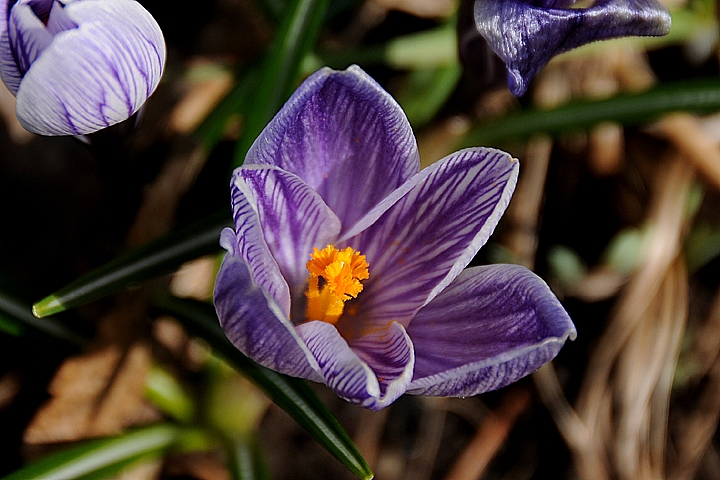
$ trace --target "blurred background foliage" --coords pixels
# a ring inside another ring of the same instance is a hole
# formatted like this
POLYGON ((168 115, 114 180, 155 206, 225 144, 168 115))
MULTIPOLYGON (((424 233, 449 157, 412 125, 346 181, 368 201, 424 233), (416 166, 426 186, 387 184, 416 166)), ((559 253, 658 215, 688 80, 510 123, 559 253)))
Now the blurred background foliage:
POLYGON ((333 479, 368 477, 371 469, 379 479, 677 478, 720 479, 720 295, 720 91, 717 6, 712 0, 667 0, 674 19, 670 35, 654 39, 623 39, 592 44, 553 59, 520 100, 507 91, 502 63, 477 51, 459 63, 457 38, 467 29, 469 0, 207 0, 203 2, 144 0, 166 35, 169 57, 163 81, 139 117, 91 136, 90 146, 71 138, 40 138, 27 133, 16 122, 12 95, 0 88, 0 380, 0 474, 8 478, 333 479), (321 387, 271 373, 240 355, 223 337, 209 301, 221 253, 216 238, 229 219, 228 177, 254 139, 304 76, 324 65, 341 68, 356 62, 397 98, 415 129, 424 166, 467 144, 504 148, 520 159, 522 170, 515 196, 495 235, 473 263, 509 261, 527 265, 548 281, 575 321, 579 338, 566 346, 552 365, 510 387, 466 400, 405 396, 378 414, 346 404, 321 387))

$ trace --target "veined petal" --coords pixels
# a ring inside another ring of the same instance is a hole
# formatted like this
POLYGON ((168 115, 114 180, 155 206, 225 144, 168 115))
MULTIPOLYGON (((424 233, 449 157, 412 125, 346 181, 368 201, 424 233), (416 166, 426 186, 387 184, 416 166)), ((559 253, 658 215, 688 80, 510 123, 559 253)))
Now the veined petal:
POLYGON ((348 342, 351 348, 361 360, 368 364, 378 379, 381 397, 374 404, 367 407, 374 410, 378 410, 390 404, 405 392, 412 378, 415 360, 415 354, 411 340, 404 327, 399 322, 393 322, 381 328, 373 328, 369 331, 364 332, 362 336, 351 338, 348 342))
POLYGON ((0 77, 10 91, 15 95, 22 79, 22 74, 19 69, 10 43, 8 15, 8 0, 0 0, 0 11, 3 15, 0 18, 0 77))
POLYGON ((431 302, 419 311, 407 329, 416 349, 416 367, 408 393, 449 396, 469 396, 502 387, 532 372, 553 358, 568 338, 575 339, 575 328, 564 309, 545 283, 529 270, 517 265, 491 265, 467 269, 431 302))
POLYGON ((54 36, 52 42, 34 62, 23 78, 17 92, 17 116, 23 126, 31 132, 47 135, 88 134, 124 120, 136 112, 154 90, 159 82, 165 62, 165 45, 159 26, 145 9, 136 0, 76 0, 63 7, 68 18, 77 24, 78 28, 63 31, 54 36))
POLYGON ((16 63, 23 75, 30 67, 30 66, 51 43, 53 38, 52 34, 45 28, 45 24, 37 16, 31 7, 27 2, 20 2, 12 7, 8 21, 9 35, 10 42, 16 63))
MULTIPOLYGON (((365 254, 370 267, 370 278, 365 282, 358 314, 380 324, 395 320, 407 326, 417 309, 431 300, 457 276, 487 240, 508 204, 517 179, 518 162, 509 155, 498 150, 483 148, 472 148, 457 152, 423 170, 377 208, 385 209, 377 219, 377 211, 371 211, 366 217, 374 222, 356 236, 348 240, 348 244, 365 254)), ((365 218, 358 223, 365 224, 365 218)))
POLYGON ((316 190, 340 219, 344 230, 348 228, 384 198, 418 171, 419 159, 415 139, 410 126, 402 110, 392 97, 356 65, 344 71, 334 71, 327 68, 318 71, 304 82, 256 140, 247 155, 245 165, 260 163, 274 165, 296 174, 316 190))
POLYGON ((336 239, 340 229, 340 221, 315 191, 297 176, 273 166, 263 165, 236 168, 233 188, 239 189, 248 198, 252 198, 253 207, 257 212, 264 239, 289 286, 293 300, 303 295, 308 278, 306 264, 314 247, 322 248, 336 239))
POLYGON ((333 325, 320 321, 311 321, 298 326, 297 330, 315 357, 324 377, 324 382, 339 396, 350 402, 355 403, 372 410, 380 410, 391 403, 404 393, 411 379, 414 362, 414 354, 412 344, 404 328, 395 321, 384 329, 379 329, 351 342, 352 346, 344 339, 333 325))
POLYGON ((504 61, 509 71, 508 82, 511 91, 516 95, 522 95, 526 90, 529 82, 548 62, 553 56, 593 41, 626 36, 655 36, 667 34, 672 22, 667 8, 656 0, 598 0, 590 8, 549 8, 563 6, 572 2, 547 0, 539 3, 523 0, 475 0, 475 20, 477 28, 496 54, 504 61))
POLYGON ((228 338, 240 351, 260 364, 278 372, 315 381, 322 381, 316 361, 296 332, 295 328, 270 295, 254 282, 247 264, 237 256, 228 253, 225 258, 216 279, 214 297, 215 307, 220 323, 228 338))
POLYGON ((285 316, 289 317, 291 304, 289 287, 267 245, 258 216, 257 208, 252 197, 249 197, 233 183, 231 187, 231 194, 233 215, 236 232, 229 229, 224 229, 221 235, 221 245, 228 250, 230 254, 237 255, 247 263, 255 282, 272 296, 280 307, 285 316))

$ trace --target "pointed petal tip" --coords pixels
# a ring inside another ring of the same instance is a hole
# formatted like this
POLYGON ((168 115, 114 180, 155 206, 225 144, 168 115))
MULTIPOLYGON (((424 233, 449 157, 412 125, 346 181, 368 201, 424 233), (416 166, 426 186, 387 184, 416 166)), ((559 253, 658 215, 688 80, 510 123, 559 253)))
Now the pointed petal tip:
POLYGON ((359 67, 353 66, 341 72, 324 68, 307 78, 254 142, 246 157, 245 165, 258 164, 274 165, 296 175, 317 191, 325 202, 339 217, 344 227, 350 227, 419 170, 419 157, 416 141, 410 125, 401 107, 381 86, 359 67), (374 178, 372 182, 358 180, 363 178, 374 178))
POLYGON ((566 338, 572 341, 576 340, 577 336, 577 331, 575 326, 573 322, 571 321, 570 320, 570 325, 568 329, 568 333, 566 338))
POLYGON ((231 227, 225 227, 221 232, 219 240, 219 243, 222 248, 228 251, 229 254, 235 254, 235 251, 237 240, 235 232, 231 227))
POLYGON ((529 82, 532 78, 524 78, 517 70, 512 70, 508 66, 508 73, 507 77, 508 87, 510 91, 514 96, 519 97, 523 96, 526 92, 528 88, 529 82))

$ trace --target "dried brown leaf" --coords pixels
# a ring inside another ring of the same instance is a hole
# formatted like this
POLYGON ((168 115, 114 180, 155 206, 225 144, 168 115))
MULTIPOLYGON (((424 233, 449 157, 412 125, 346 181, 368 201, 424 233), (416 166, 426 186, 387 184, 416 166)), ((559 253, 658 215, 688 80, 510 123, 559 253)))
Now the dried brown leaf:
MULTIPOLYGON (((233 85, 233 74, 229 71, 214 67, 213 75, 209 75, 205 78, 189 81, 182 98, 175 106, 170 115, 169 128, 172 133, 188 134, 194 131, 197 127, 212 111, 217 105, 229 92, 233 85)), ((194 61, 196 68, 213 68, 211 62, 201 59, 194 61)))
POLYGON ((137 343, 125 351, 117 345, 110 345, 67 359, 61 366, 49 388, 52 398, 41 407, 25 431, 24 441, 31 444, 71 441, 92 437, 116 434, 126 427, 135 423, 145 415, 143 404, 146 373, 150 363, 150 352, 148 346, 142 343, 137 343))

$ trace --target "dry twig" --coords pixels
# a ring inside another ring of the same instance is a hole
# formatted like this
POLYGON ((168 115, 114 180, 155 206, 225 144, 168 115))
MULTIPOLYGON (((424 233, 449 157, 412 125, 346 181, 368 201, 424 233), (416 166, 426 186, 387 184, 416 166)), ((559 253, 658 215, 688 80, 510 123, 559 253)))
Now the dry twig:
POLYGON ((488 465, 507 438, 519 415, 526 410, 530 403, 531 397, 529 390, 516 388, 509 391, 503 399, 499 407, 488 416, 463 452, 452 467, 445 480, 479 480, 488 465))

